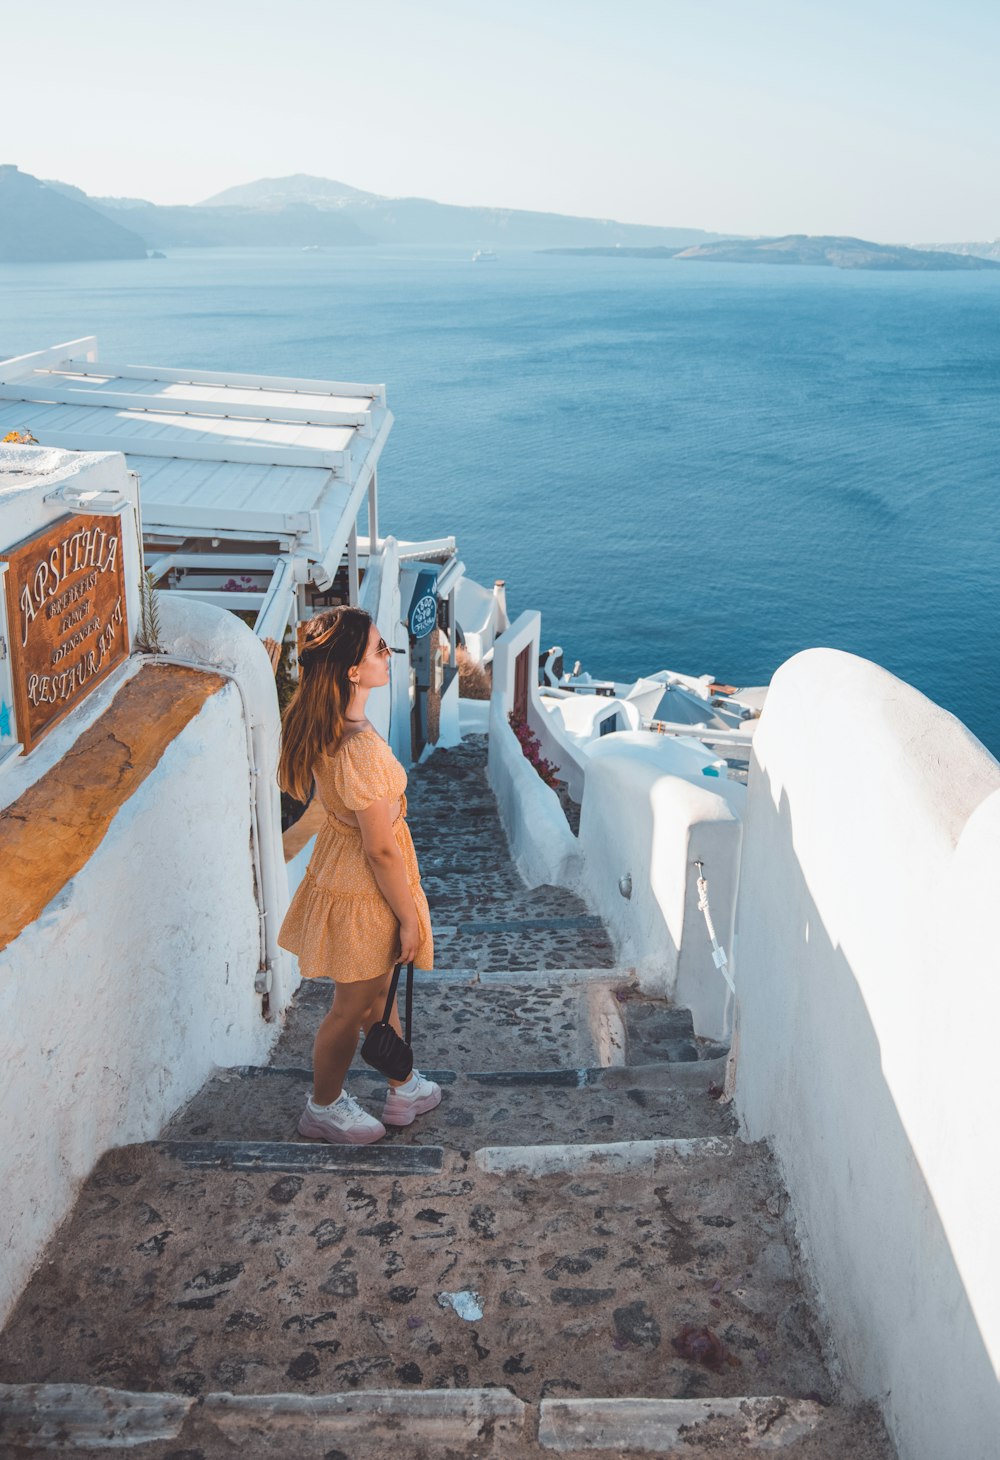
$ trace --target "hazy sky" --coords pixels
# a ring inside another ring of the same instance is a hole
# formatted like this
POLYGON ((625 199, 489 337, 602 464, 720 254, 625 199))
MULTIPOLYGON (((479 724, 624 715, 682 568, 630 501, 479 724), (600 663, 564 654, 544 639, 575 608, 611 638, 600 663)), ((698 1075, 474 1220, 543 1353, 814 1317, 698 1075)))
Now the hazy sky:
POLYGON ((266 0, 31 0, 31 5, 0 0, 8 19, 0 103, 0 158, 38 176, 71 181, 92 193, 138 195, 160 202, 195 202, 236 183, 303 171, 376 192, 750 233, 851 233, 883 241, 954 241, 1000 235, 1000 4, 995 0, 542 0, 266 0))

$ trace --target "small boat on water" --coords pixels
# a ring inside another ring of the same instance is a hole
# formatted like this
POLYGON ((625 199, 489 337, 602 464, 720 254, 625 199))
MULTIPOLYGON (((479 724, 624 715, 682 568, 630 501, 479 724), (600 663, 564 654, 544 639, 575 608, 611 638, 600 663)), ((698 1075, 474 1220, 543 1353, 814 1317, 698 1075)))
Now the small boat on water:
POLYGON ((472 262, 482 263, 483 262, 497 262, 497 255, 493 250, 487 249, 477 249, 472 256, 472 262))

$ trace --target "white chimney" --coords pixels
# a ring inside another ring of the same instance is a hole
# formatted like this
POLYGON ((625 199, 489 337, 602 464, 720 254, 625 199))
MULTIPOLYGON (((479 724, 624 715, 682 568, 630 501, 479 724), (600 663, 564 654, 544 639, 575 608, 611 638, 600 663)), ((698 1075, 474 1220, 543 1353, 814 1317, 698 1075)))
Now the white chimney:
POLYGON ((505 580, 495 580, 493 594, 496 606, 495 615, 495 634, 499 637, 509 626, 509 621, 506 603, 505 580))

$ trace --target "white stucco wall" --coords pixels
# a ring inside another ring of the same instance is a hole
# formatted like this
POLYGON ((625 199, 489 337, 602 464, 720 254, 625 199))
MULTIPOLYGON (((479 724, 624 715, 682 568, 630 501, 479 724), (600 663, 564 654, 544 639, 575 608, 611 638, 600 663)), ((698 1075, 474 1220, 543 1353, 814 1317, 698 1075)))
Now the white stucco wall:
POLYGON ((1000 878, 1000 766, 956 719, 877 666, 834 650, 813 650, 792 659, 776 674, 754 743, 737 924, 740 1043, 735 1102, 750 1137, 767 1137, 780 1159, 849 1385, 881 1403, 903 1460, 985 1460, 996 1455, 1000 1423, 1000 1289, 998 1175, 993 1048, 1000 1015, 1000 971, 994 922, 1000 878))
POLYGON ((49 1237, 72 1204, 79 1183, 107 1147, 154 1137, 168 1116, 200 1087, 215 1065, 264 1061, 279 1026, 265 1023, 254 987, 259 941, 250 859, 248 774, 242 706, 231 684, 215 694, 167 749, 158 765, 118 813, 90 861, 0 956, 0 1099, 5 1117, 0 1156, 0 1189, 4 1194, 5 1229, 0 1276, 0 1321, 5 1317, 49 1237))
POLYGON ((272 1017, 285 1007, 299 981, 297 966, 275 939, 288 905, 289 891, 281 837, 280 794, 276 779, 280 746, 280 719, 274 673, 264 646, 250 628, 230 612, 167 592, 156 595, 161 625, 161 644, 165 657, 215 670, 233 679, 244 711, 244 740, 241 759, 247 770, 246 795, 252 814, 251 858, 256 851, 255 880, 259 874, 258 907, 263 914, 262 977, 267 989, 272 1017))
POLYGON ((546 785, 524 755, 507 719, 514 703, 515 664, 518 653, 528 647, 532 669, 529 679, 529 721, 545 713, 534 705, 538 693, 536 675, 541 618, 537 611, 527 611, 508 627, 494 645, 488 743, 488 778, 498 802, 499 813, 518 872, 529 886, 560 885, 576 889, 583 869, 578 844, 567 822, 556 793, 546 785))
POLYGON ((462 720, 460 706, 460 681, 458 672, 454 672, 446 684, 442 692, 440 706, 439 732, 436 744, 443 748, 455 747, 461 743, 462 735, 462 720))
POLYGON ((495 697, 491 703, 488 749, 488 774, 491 787, 497 799, 499 813, 518 872, 529 887, 556 885, 575 890, 580 886, 582 862, 577 841, 569 827, 556 793, 546 785, 526 758, 508 722, 501 703, 495 697))
POLYGON ((716 935, 730 955, 740 861, 743 787, 720 778, 701 778, 702 767, 712 765, 712 757, 699 746, 690 749, 659 736, 626 732, 597 742, 588 756, 585 793, 581 813, 579 843, 583 858, 583 879, 589 906, 606 920, 623 962, 634 968, 643 991, 691 1007, 696 1034, 721 1039, 728 1035, 727 985, 712 960, 710 943, 698 903, 696 858, 703 859, 716 935), (631 898, 623 897, 618 883, 626 875, 631 878, 631 898))
POLYGON ((455 586, 455 611, 457 623, 461 629, 465 648, 475 662, 480 663, 493 646, 495 638, 507 627, 504 600, 498 596, 496 587, 490 590, 464 575, 455 586))
POLYGON ((409 678, 409 639, 401 623, 401 603, 399 579, 399 547, 396 538, 389 536, 380 540, 379 551, 369 559, 359 597, 359 605, 369 613, 387 644, 405 649, 405 654, 392 656, 389 684, 372 689, 366 707, 367 716, 405 766, 411 762, 411 745, 409 678))
MULTIPOLYGON (((549 712, 534 675, 541 629, 540 614, 526 611, 495 643, 489 739, 489 776, 515 864, 528 885, 557 884, 579 892, 607 924, 622 963, 635 970, 643 991, 689 1005, 697 1034, 722 1040, 730 1033, 731 1011, 725 979, 713 963, 710 943, 698 903, 696 858, 704 859, 716 935, 730 954, 739 874, 744 786, 725 779, 725 765, 699 743, 629 729, 581 743, 558 715, 549 712), (529 724, 538 735, 543 756, 556 762, 573 795, 582 801, 579 838, 573 836, 556 794, 545 785, 525 757, 506 719, 513 702, 515 660, 527 647, 533 668, 529 683, 529 724), (618 884, 627 873, 632 879, 632 896, 625 900, 618 884)), ((569 704, 572 725, 593 725, 596 707, 634 714, 634 706, 589 695, 579 706, 569 704)))

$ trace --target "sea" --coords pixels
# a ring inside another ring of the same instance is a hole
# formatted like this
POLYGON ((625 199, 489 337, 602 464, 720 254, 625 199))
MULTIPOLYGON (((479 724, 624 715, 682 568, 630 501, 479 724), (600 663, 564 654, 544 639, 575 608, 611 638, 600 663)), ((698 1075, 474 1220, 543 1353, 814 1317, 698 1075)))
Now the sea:
POLYGON ((0 358, 96 333, 102 357, 117 361, 385 383, 395 424, 380 466, 380 527, 403 538, 454 534, 469 575, 487 585, 504 578, 511 617, 529 607, 542 611, 542 647, 558 644, 593 675, 625 680, 665 667, 738 685, 765 684, 783 661, 804 648, 829 645, 874 660, 958 716, 997 755, 1000 749, 1000 272, 883 273, 498 251, 497 262, 473 264, 470 251, 383 248, 328 250, 176 250, 163 260, 0 266, 0 358))

